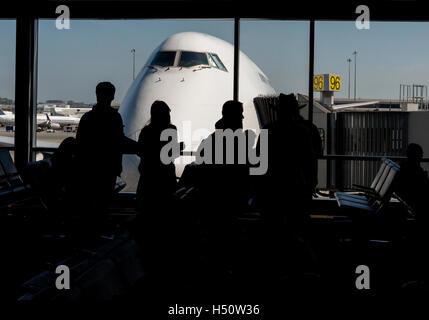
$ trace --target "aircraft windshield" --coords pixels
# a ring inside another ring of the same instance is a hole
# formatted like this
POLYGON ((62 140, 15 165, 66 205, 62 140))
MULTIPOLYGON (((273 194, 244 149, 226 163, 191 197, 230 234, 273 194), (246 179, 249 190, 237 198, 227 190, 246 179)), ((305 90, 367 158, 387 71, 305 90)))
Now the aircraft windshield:
POLYGON ((211 67, 218 68, 219 68, 211 54, 208 54, 208 59, 211 67))
POLYGON ((183 67, 208 66, 222 70, 227 72, 226 68, 220 59, 217 54, 200 52, 184 51, 180 52, 180 58, 177 65, 175 64, 176 56, 176 51, 159 51, 155 56, 150 64, 151 66, 170 67, 174 66, 183 67))
POLYGON ((184 67, 189 67, 201 65, 209 65, 206 53, 182 51, 179 66, 184 67))
POLYGON ((176 52, 174 51, 159 51, 154 58, 151 63, 151 65, 155 65, 163 67, 173 66, 174 64, 176 52))
POLYGON ((210 54, 209 54, 213 59, 220 70, 227 71, 226 67, 225 67, 220 59, 217 54, 212 54, 214 53, 210 54))

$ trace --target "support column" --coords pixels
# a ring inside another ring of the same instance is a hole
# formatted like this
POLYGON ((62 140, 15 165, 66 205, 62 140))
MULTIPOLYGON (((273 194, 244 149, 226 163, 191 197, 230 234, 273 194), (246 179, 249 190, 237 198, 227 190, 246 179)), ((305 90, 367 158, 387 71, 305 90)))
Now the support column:
POLYGON ((15 91, 15 163, 19 171, 22 170, 28 162, 33 160, 32 151, 35 135, 35 121, 37 106, 37 44, 38 20, 28 15, 18 16, 16 23, 16 48, 15 91))
POLYGON ((315 22, 313 18, 310 21, 310 25, 309 46, 309 64, 308 95, 308 120, 313 123, 313 88, 314 66, 314 28, 315 22))
POLYGON ((233 100, 238 101, 239 99, 239 63, 240 41, 240 18, 234 18, 234 70, 233 91, 233 100))

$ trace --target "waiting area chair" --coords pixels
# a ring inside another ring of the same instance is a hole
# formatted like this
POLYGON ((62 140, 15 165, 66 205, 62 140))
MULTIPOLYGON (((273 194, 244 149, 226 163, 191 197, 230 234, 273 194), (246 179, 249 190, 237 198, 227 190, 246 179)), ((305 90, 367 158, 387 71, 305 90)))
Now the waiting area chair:
POLYGON ((25 200, 31 196, 31 189, 30 185, 24 182, 15 165, 8 149, 0 148, 0 203, 5 204, 10 204, 17 201, 25 200))
POLYGON ((363 191, 363 194, 353 194, 341 192, 336 192, 335 197, 339 207, 347 207, 372 212, 379 212, 390 199, 393 192, 395 177, 400 168, 398 164, 388 159, 383 159, 380 167, 370 187, 366 187, 358 186, 359 190, 363 191))

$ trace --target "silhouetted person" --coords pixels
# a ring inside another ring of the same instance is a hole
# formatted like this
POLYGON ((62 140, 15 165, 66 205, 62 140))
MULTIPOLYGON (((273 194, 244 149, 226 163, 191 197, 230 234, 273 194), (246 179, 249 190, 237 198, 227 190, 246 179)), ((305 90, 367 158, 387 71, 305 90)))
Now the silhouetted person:
POLYGON ((248 131, 243 131, 243 103, 231 100, 224 103, 222 110, 222 118, 215 123, 215 132, 202 141, 196 152, 196 163, 202 163, 201 168, 205 170, 205 175, 200 177, 200 183, 205 187, 209 189, 217 190, 227 195, 232 195, 229 191, 233 192, 235 199, 234 203, 245 200, 247 183, 247 179, 249 172, 248 149, 248 145, 253 146, 254 141, 249 142, 252 137, 248 131))
MULTIPOLYGON (((286 95, 280 94, 277 110, 278 120, 266 125, 262 130, 268 130, 268 172, 260 179, 259 192, 255 197, 255 201, 261 209, 266 225, 266 236, 268 243, 268 249, 272 252, 270 265, 279 272, 302 272, 304 269, 303 265, 309 266, 314 264, 312 253, 306 240, 308 233, 308 227, 310 219, 309 207, 314 183, 313 167, 315 158, 309 129, 303 125, 297 115, 297 101, 293 94, 286 95)), ((262 150, 259 141, 258 142, 258 149, 262 150)))
POLYGON ((139 167, 140 177, 137 190, 137 197, 140 204, 144 206, 150 203, 154 204, 158 201, 169 201, 176 190, 177 185, 175 167, 173 160, 167 163, 163 163, 161 156, 161 149, 174 139, 172 142, 177 144, 177 136, 165 141, 161 141, 161 135, 164 130, 172 130, 177 134, 176 126, 171 123, 169 106, 163 101, 156 101, 152 104, 151 111, 151 117, 150 122, 141 130, 138 141, 139 147, 139 153, 141 160, 139 167))
POLYGON ((177 186, 174 159, 180 155, 172 151, 166 153, 162 150, 170 149, 169 146, 174 146, 181 150, 177 140, 177 129, 171 122, 169 106, 163 101, 154 101, 151 107, 149 123, 141 130, 138 140, 138 155, 142 158, 139 167, 140 177, 137 189, 137 208, 139 212, 136 230, 136 238, 144 248, 145 259, 147 260, 149 272, 156 273, 171 274, 171 271, 163 271, 174 263, 178 265, 177 257, 180 253, 181 230, 176 219, 181 218, 174 206, 174 195, 177 186), (165 155, 171 159, 164 159, 165 155))
POLYGON ((428 175, 426 171, 424 171, 420 164, 423 157, 423 150, 421 146, 414 143, 410 143, 407 148, 406 152, 407 156, 406 160, 400 162, 400 167, 395 184, 395 191, 403 200, 415 210, 419 220, 420 219, 428 220, 424 211, 426 199, 425 199, 429 194, 429 186, 428 175))
POLYGON ((312 176, 313 174, 311 185, 312 183, 312 193, 310 196, 309 194, 310 200, 315 192, 318 182, 318 160, 323 154, 323 147, 322 142, 319 131, 316 125, 310 121, 305 119, 300 115, 299 110, 304 106, 299 106, 297 100, 291 102, 291 106, 293 109, 294 115, 300 124, 307 128, 310 134, 314 158, 313 156, 312 176))
POLYGON ((269 165, 265 180, 264 188, 268 188, 265 193, 266 199, 266 205, 270 206, 269 202, 276 205, 288 206, 292 209, 281 218, 285 218, 291 222, 297 222, 301 223, 308 218, 308 213, 302 211, 307 208, 309 199, 308 195, 311 194, 314 183, 314 161, 315 157, 310 130, 304 125, 298 117, 297 109, 298 108, 296 99, 293 94, 285 95, 281 93, 279 97, 278 114, 278 120, 266 125, 263 129, 268 131, 268 161, 269 165), (291 201, 287 204, 285 199, 289 199, 291 201), (299 210, 291 210, 296 207, 299 210))
POLYGON ((242 213, 246 208, 248 197, 248 185, 247 181, 249 172, 247 161, 247 134, 243 130, 243 104, 238 101, 225 101, 222 107, 222 118, 215 123, 215 131, 205 139, 201 143, 197 150, 196 161, 200 165, 194 170, 196 184, 200 191, 199 196, 200 201, 199 205, 207 208, 204 213, 200 212, 201 223, 208 232, 209 245, 212 259, 209 264, 218 267, 215 269, 225 271, 234 256, 234 241, 233 224, 234 218, 242 213))
POLYGON ((76 162, 78 171, 76 174, 78 178, 75 188, 84 209, 89 218, 93 217, 93 222, 97 224, 97 218, 105 217, 106 210, 112 198, 117 177, 120 176, 122 169, 122 155, 124 147, 127 143, 131 143, 129 139, 124 136, 122 116, 111 106, 115 93, 115 87, 109 82, 101 82, 96 87, 97 104, 93 106, 92 110, 84 114, 80 121, 76 135, 77 149, 76 162))
POLYGON ((71 184, 74 178, 74 171, 77 147, 77 143, 75 137, 68 137, 62 141, 58 148, 54 153, 51 158, 52 164, 52 168, 53 188, 59 193, 65 194, 69 192, 71 187, 71 184))
POLYGON ((400 162, 400 169, 394 183, 394 189, 397 195, 409 205, 413 210, 415 214, 416 224, 416 228, 411 237, 416 241, 411 252, 415 252, 416 261, 409 262, 412 266, 414 276, 419 280, 423 280, 429 283, 429 276, 428 272, 429 268, 428 258, 429 240, 429 220, 427 198, 429 195, 429 184, 427 172, 423 170, 420 164, 423 157, 423 150, 421 146, 411 142, 406 149, 407 159, 400 162))

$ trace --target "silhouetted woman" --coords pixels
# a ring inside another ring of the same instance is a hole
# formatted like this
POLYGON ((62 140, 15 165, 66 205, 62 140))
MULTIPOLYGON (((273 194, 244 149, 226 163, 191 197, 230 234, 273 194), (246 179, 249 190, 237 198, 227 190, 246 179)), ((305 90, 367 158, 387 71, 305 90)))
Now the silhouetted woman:
MULTIPOLYGON (((152 207, 157 204, 162 205, 170 200, 173 194, 176 190, 176 179, 175 166, 173 160, 166 164, 161 161, 161 149, 170 141, 161 141, 161 134, 164 130, 168 129, 176 131, 176 127, 170 123, 170 109, 166 103, 162 101, 156 101, 152 104, 151 111, 151 120, 141 131, 138 141, 139 147, 139 153, 141 160, 139 167, 140 177, 137 190, 138 207, 152 207)), ((177 135, 174 139, 177 144, 177 135)))

